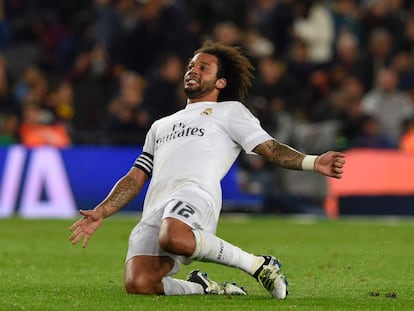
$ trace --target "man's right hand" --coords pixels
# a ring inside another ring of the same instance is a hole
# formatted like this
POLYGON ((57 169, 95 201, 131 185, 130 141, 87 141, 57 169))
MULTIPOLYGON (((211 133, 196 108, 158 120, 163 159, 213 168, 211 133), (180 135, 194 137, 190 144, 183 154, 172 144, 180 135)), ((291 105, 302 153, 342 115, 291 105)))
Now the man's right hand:
POLYGON ((71 227, 70 225, 69 230, 73 232, 69 239, 73 243, 71 244, 76 244, 83 239, 82 247, 85 248, 94 232, 96 231, 101 224, 104 218, 102 213, 97 209, 92 210, 80 210, 80 214, 84 217, 76 221, 71 227))

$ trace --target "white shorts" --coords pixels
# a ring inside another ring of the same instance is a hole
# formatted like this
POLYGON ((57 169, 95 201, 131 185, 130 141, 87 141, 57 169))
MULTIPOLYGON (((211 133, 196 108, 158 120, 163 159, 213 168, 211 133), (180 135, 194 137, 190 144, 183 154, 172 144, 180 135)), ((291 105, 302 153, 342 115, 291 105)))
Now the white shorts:
POLYGON ((159 231, 162 220, 169 217, 177 219, 185 223, 192 228, 205 230, 214 234, 216 230, 217 220, 211 208, 206 204, 203 206, 194 206, 181 200, 171 200, 162 207, 156 210, 151 216, 141 220, 133 229, 129 237, 128 250, 126 257, 126 262, 133 257, 141 255, 154 256, 167 256, 171 258, 175 261, 174 267, 168 275, 172 275, 178 272, 180 264, 188 264, 192 262, 186 257, 169 253, 161 249, 159 245, 159 231))

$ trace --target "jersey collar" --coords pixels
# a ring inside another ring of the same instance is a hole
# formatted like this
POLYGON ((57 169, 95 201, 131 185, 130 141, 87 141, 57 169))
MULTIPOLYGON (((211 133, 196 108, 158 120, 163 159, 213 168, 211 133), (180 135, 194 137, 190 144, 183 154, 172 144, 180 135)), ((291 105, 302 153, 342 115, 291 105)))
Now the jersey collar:
POLYGON ((199 108, 205 106, 211 105, 213 104, 217 104, 217 102, 209 101, 202 101, 204 102, 199 102, 188 104, 186 105, 185 109, 192 109, 199 108))

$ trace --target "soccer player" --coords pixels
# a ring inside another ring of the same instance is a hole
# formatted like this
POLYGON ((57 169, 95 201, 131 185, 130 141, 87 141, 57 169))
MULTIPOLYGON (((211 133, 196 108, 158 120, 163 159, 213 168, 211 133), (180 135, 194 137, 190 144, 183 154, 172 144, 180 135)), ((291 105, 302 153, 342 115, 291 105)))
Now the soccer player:
POLYGON ((91 237, 105 219, 118 211, 139 194, 147 180, 151 178, 146 196, 141 219, 130 234, 125 267, 125 287, 127 292, 133 294, 163 294, 168 295, 211 294, 246 294, 244 289, 231 283, 217 283, 198 270, 192 271, 186 281, 171 277, 178 271, 180 264, 187 264, 195 260, 213 262, 241 269, 255 278, 274 298, 283 299, 287 296, 287 281, 280 269, 280 262, 272 255, 258 256, 247 252, 215 235, 222 203, 220 182, 243 149, 247 152, 258 154, 275 164, 287 169, 315 171, 330 177, 341 178, 345 161, 344 154, 332 151, 319 155, 306 155, 276 140, 260 127, 260 123, 242 103, 253 80, 252 65, 239 49, 208 40, 194 55, 189 62, 184 78, 184 90, 187 96, 187 106, 182 110, 154 122, 147 134, 142 154, 138 156, 130 170, 114 186, 105 199, 92 210, 80 210, 82 218, 72 225, 70 240, 74 245, 83 239, 82 246, 86 247, 91 237))

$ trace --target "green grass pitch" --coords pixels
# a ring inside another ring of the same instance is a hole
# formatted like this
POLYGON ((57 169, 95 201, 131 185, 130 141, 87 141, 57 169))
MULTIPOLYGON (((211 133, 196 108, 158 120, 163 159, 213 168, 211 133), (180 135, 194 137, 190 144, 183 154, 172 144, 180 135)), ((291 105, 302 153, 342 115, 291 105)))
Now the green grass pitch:
POLYGON ((414 221, 410 219, 393 221, 385 219, 359 219, 317 220, 276 217, 235 217, 223 216, 219 224, 218 235, 248 251, 259 254, 273 254, 281 260, 290 284, 288 299, 277 302, 253 279, 239 270, 210 263, 195 262, 188 266, 183 266, 177 276, 182 278, 193 269, 199 268, 207 272, 211 278, 220 281, 235 281, 246 288, 250 295, 242 297, 212 296, 136 296, 126 294, 123 287, 123 268, 128 236, 139 216, 118 216, 107 220, 91 240, 87 249, 70 245, 68 228, 73 220, 24 220, 17 218, 0 220, 0 310, 86 310, 90 311, 109 310, 250 310, 414 310, 414 221))

